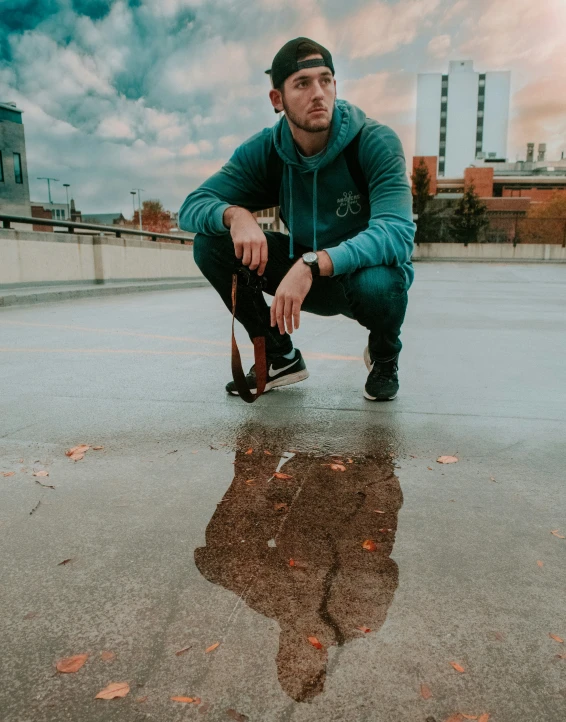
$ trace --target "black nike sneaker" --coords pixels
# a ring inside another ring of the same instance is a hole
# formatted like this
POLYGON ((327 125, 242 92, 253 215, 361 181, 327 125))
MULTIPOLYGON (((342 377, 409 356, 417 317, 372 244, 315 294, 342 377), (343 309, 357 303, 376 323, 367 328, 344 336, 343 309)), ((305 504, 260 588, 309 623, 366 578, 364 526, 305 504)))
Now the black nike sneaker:
POLYGON ((398 355, 386 362, 378 362, 371 359, 368 346, 364 351, 364 361, 369 372, 363 394, 366 399, 373 401, 384 401, 393 400, 397 395, 399 389, 398 374, 398 355))
MULTIPOLYGON (((276 387, 290 385, 306 379, 310 376, 305 363, 299 350, 295 348, 295 355, 291 360, 283 356, 268 356, 267 361, 267 380, 264 393, 276 387)), ((257 383, 254 363, 246 377, 246 381, 252 393, 255 393, 257 389, 257 383)), ((233 379, 226 386, 226 391, 230 394, 235 395, 239 395, 233 379)))

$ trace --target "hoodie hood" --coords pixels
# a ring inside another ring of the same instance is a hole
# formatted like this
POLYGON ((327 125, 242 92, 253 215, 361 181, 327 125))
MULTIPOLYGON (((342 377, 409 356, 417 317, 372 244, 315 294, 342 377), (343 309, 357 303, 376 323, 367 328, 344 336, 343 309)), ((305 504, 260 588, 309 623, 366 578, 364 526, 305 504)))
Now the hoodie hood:
MULTIPOLYGON (((330 164, 344 149, 352 140, 366 122, 366 114, 359 108, 343 100, 336 100, 331 125, 331 130, 326 151, 322 156, 315 170, 319 170, 330 164)), ((312 173, 315 169, 311 168, 305 169, 298 156, 287 118, 283 116, 273 129, 273 137, 276 151, 286 165, 290 165, 300 173, 312 173)))

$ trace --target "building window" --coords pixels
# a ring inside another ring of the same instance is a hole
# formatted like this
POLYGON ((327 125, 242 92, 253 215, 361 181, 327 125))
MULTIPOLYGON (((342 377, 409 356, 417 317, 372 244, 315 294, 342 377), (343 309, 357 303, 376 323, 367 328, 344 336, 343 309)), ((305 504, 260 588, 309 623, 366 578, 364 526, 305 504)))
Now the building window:
POLYGON ((14 158, 14 167, 15 181, 18 185, 23 183, 23 178, 21 161, 21 157, 20 153, 15 153, 13 154, 14 158))
POLYGON ((2 152, 0 150, 0 182, 4 182, 3 162, 2 156, 2 152))
POLYGON ((441 113, 441 118, 445 118, 447 117, 447 113, 444 111, 442 112, 441 113))

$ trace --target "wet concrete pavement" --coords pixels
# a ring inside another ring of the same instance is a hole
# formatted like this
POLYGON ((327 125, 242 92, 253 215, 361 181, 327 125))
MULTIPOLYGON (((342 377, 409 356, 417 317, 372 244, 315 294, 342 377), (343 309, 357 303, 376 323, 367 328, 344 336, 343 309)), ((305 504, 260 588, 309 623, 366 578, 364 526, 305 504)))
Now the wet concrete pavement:
POLYGON ((312 376, 304 383, 268 394, 251 407, 222 393, 229 369, 229 316, 209 288, 0 310, 0 545, 2 549, 0 639, 0 722, 186 720, 442 722, 458 712, 476 717, 489 712, 491 722, 560 722, 566 713, 566 646, 548 636, 566 639, 565 493, 566 369, 566 288, 563 267, 472 264, 418 264, 403 336, 400 398, 389 404, 372 404, 362 399, 364 330, 348 319, 305 316, 296 339, 312 376), (57 659, 89 652, 88 662, 75 674, 57 674, 57 659), (126 681, 132 690, 125 699, 93 700, 107 683, 126 681), (78 443, 104 446, 76 463, 65 457, 65 450, 78 443), (172 702, 174 695, 198 696, 201 704, 172 702), (436 464, 441 454, 456 454, 456 465, 436 464), (34 469, 48 469, 50 477, 33 477, 34 469), (103 662, 102 651, 114 651, 116 659, 103 662), (433 697, 423 700, 421 685, 428 687, 433 697))

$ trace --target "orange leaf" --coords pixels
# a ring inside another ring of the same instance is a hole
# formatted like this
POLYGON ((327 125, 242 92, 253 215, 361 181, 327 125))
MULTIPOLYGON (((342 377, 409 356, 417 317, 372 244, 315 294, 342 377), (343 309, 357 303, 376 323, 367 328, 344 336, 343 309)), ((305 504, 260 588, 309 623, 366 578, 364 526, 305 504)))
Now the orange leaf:
POLYGON ((276 472, 272 475, 276 478, 285 480, 293 478, 291 477, 293 476, 280 472, 276 472))
POLYGON ((115 683, 111 683, 105 688, 98 693, 95 697, 95 699, 103 699, 108 700, 116 698, 121 698, 126 696, 130 692, 130 688, 128 682, 119 682, 115 683))
POLYGON ((220 646, 220 642, 216 642, 205 650, 205 653, 208 653, 213 651, 220 646))
POLYGON ((347 461, 348 464, 352 464, 354 463, 353 460, 354 459, 348 458, 347 461))
POLYGON ((67 456, 71 458, 72 460, 77 461, 83 459, 85 453, 90 447, 90 445, 82 444, 77 446, 73 447, 65 452, 67 456))
POLYGON ((93 448, 93 450, 102 450, 105 448, 102 446, 95 446, 91 448, 93 448))
POLYGON ((550 634, 549 632, 549 637, 555 641, 559 643, 564 643, 564 640, 558 636, 553 634, 550 634))
POLYGON ((478 722, 488 722, 490 717, 490 714, 488 713, 484 713, 479 717, 478 722))
POLYGON ((363 548, 368 551, 373 552, 377 550, 377 544, 372 540, 367 539, 369 540, 364 541, 362 545, 363 548))
POLYGON ((465 719, 476 720, 478 719, 477 715, 467 715, 463 713, 462 714, 461 716, 465 719))
POLYGON ((427 685, 423 684, 421 684, 421 696, 426 700, 430 699, 432 697, 432 693, 430 689, 427 685))
POLYGON ((49 476, 49 472, 45 470, 41 470, 36 472, 35 473, 34 471, 33 476, 38 477, 47 477, 49 476))
POLYGON ((270 451, 266 450, 264 450, 264 454, 268 455, 272 455, 272 453, 270 451))
POLYGON ((3 475, 5 477, 10 477, 16 474, 12 471, 10 472, 4 472, 3 475))
POLYGON ((305 569, 307 568, 307 564, 305 562, 297 561, 293 559, 290 559, 289 564, 289 565, 298 569, 305 569))
POLYGON ((464 673, 466 671, 465 670, 462 666, 455 662, 453 662, 451 661, 450 663, 456 671, 460 673, 464 673))
POLYGON ((170 698, 173 701, 183 703, 193 703, 195 702, 197 698, 182 696, 174 696, 170 698))
POLYGON ((321 650, 323 647, 316 637, 312 636, 308 636, 308 640, 312 646, 319 650, 321 650))
MULTIPOLYGON (((559 654, 555 655, 557 659, 566 659, 566 653, 562 654, 559 654)), ((26 615, 27 616, 23 618, 25 618, 28 616, 26 615)))
POLYGON ((342 464, 330 464, 330 466, 331 470, 336 471, 344 472, 346 471, 346 467, 342 464))
POLYGON ((65 673, 75 673, 84 665, 88 658, 89 654, 80 654, 65 658, 58 661, 56 667, 58 672, 65 673))
POLYGON ((177 656, 180 656, 186 652, 191 649, 191 646, 187 646, 187 647, 181 649, 175 652, 176 657, 177 656))
POLYGON ((147 695, 145 696, 143 696, 138 698, 137 697, 135 701, 138 703, 143 703, 147 701, 148 697, 147 695))
POLYGON ((110 651, 103 651, 100 656, 101 656, 102 661, 112 661, 116 658, 116 654, 114 652, 110 651))
POLYGON ((251 455, 253 452, 253 448, 249 448, 245 453, 247 455, 251 455))
POLYGON ((542 568, 544 565, 544 564, 541 560, 537 560, 537 565, 542 568))
POLYGON ((432 467, 427 467, 427 469, 432 471, 432 467))
POLYGON ((560 530, 554 530, 550 532, 556 537, 560 539, 565 539, 566 537, 560 534, 559 531, 560 530))
POLYGON ((246 484, 249 485, 253 485, 253 483, 255 480, 255 478, 253 478, 245 481, 246 484))
POLYGON ((365 626, 359 626, 355 628, 362 632, 366 633, 370 633, 371 631, 371 629, 365 626))
POLYGON ((460 460, 457 457, 453 456, 441 456, 437 458, 437 463, 445 464, 449 464, 456 463, 460 460))

